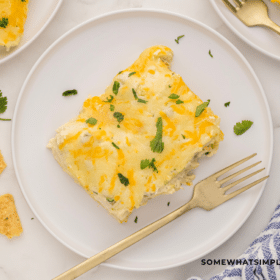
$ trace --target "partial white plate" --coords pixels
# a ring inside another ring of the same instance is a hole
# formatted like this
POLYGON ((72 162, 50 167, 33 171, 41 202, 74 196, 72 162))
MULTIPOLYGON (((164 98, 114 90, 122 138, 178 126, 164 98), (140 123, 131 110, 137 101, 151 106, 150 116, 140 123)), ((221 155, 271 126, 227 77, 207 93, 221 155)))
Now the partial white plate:
POLYGON ((28 6, 29 10, 27 19, 26 21, 24 34, 18 46, 12 48, 7 52, 5 48, 1 47, 0 50, 0 64, 10 59, 15 56, 31 44, 43 31, 51 21, 58 10, 63 0, 50 0, 46 1, 30 0, 28 6))
MULTIPOLYGON (((181 75, 191 89, 204 100, 211 99, 211 107, 221 118, 221 127, 226 136, 215 156, 201 161, 201 166, 194 172, 197 176, 195 183, 216 171, 248 155, 257 152, 256 160, 263 160, 261 166, 268 168, 259 177, 269 173, 272 151, 272 125, 269 108, 261 86, 251 67, 235 47, 215 31, 192 19, 172 13, 149 10, 135 10, 115 12, 90 20, 73 29, 58 40, 42 55, 29 74, 21 90, 13 119, 12 138, 13 158, 17 177, 24 196, 37 217, 50 233, 70 249, 85 257, 90 257, 182 205, 190 199, 193 188, 188 186, 172 195, 158 197, 134 212, 127 223, 119 224, 64 172, 54 159, 51 153, 46 147, 48 140, 54 136, 57 128, 77 115, 88 95, 98 95, 103 92, 117 73, 131 64, 145 48, 153 45, 162 44, 170 47, 174 52, 173 70, 181 75), (244 119, 249 119, 255 122, 252 128, 242 136, 236 136, 233 132, 233 124, 244 119), (78 90, 78 96, 62 97, 62 92, 74 88, 78 90), (177 45, 174 39, 181 34, 185 35, 177 45), (226 101, 232 101, 229 107, 223 107, 226 101), (134 219, 137 214, 139 223, 134 223, 134 219), (213 59, 209 54, 210 49, 213 59)), ((210 212, 199 209, 195 209, 109 260, 104 265, 129 270, 154 270, 168 268, 191 262, 218 247, 237 231, 249 216, 261 196, 265 182, 210 212)))
MULTIPOLYGON (((221 0, 210 0, 214 8, 218 14, 227 26, 238 36, 244 41, 257 50, 275 59, 280 60, 280 36, 274 32, 266 28, 262 27, 248 27, 244 24, 236 17, 231 13, 221 0)), ((269 16, 276 24, 280 25, 280 5, 271 3, 269 0, 262 0, 267 4, 269 11, 269 16)))

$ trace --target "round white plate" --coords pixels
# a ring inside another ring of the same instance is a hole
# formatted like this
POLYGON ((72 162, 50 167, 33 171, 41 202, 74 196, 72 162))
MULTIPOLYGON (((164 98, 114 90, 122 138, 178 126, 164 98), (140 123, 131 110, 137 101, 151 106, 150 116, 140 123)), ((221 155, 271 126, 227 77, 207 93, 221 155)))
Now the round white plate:
MULTIPOLYGON (((226 135, 217 154, 211 158, 202 159, 200 167, 194 172, 197 176, 195 182, 236 161, 255 152, 259 153, 254 161, 263 160, 261 167, 268 168, 256 178, 269 173, 272 151, 272 123, 265 95, 256 76, 247 62, 233 45, 216 32, 200 23, 186 17, 166 12, 147 10, 131 10, 113 13, 90 20, 72 30, 59 39, 42 55, 29 74, 20 93, 13 120, 12 138, 13 156, 17 177, 25 198, 37 217, 49 232, 69 248, 85 257, 90 257, 182 205, 190 199, 193 188, 188 186, 172 195, 157 197, 133 213, 127 223, 119 224, 61 169, 46 146, 49 139, 53 137, 57 128, 77 115, 88 95, 98 95, 102 93, 117 73, 132 64, 144 49, 153 45, 162 44, 170 47, 174 52, 173 70, 181 75, 190 88, 204 100, 211 99, 210 105, 214 112, 221 117, 221 127, 226 135), (234 123, 247 119, 254 121, 252 128, 243 135, 237 137, 233 132, 234 123), (78 96, 62 97, 62 92, 74 88, 78 90, 78 96), (174 39, 181 34, 185 35, 177 45, 174 39), (224 107, 224 102, 232 102, 228 108, 224 107), (134 223, 134 217, 138 215, 138 224, 134 223), (209 54, 210 49, 213 59, 209 54)), ((154 270, 177 266, 199 258, 222 244, 243 224, 253 210, 261 195, 264 183, 208 213, 201 209, 195 209, 109 260, 104 264, 113 267, 135 270, 154 270)))
POLYGON ((18 46, 12 48, 7 53, 6 48, 0 47, 0 64, 6 61, 15 56, 31 44, 43 31, 47 26, 54 16, 58 10, 63 0, 50 0, 46 1, 30 0, 28 6, 29 10, 27 18, 25 25, 25 29, 24 34, 18 46))
MULTIPOLYGON (((280 36, 274 32, 266 28, 260 27, 248 27, 244 24, 234 15, 228 9, 221 0, 210 0, 214 8, 218 14, 227 26, 238 36, 244 41, 254 48, 263 53, 275 59, 280 60, 280 36)), ((276 24, 280 25, 280 5, 271 3, 269 0, 262 0, 267 4, 269 12, 269 16, 276 24)))

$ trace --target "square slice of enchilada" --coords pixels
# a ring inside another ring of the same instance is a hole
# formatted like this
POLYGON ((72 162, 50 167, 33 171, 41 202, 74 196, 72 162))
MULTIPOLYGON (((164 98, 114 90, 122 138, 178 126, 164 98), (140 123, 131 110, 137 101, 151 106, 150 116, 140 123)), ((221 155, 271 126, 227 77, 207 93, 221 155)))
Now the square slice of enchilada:
POLYGON ((219 126, 219 117, 213 114, 210 108, 206 107, 197 114, 197 107, 204 103, 187 86, 179 75, 169 69, 173 56, 172 50, 164 46, 154 46, 145 50, 131 66, 117 74, 110 85, 101 96, 90 97, 84 102, 82 110, 78 116, 58 129, 55 137, 50 140, 48 146, 61 167, 115 218, 120 222, 126 221, 134 209, 146 204, 149 199, 162 194, 171 194, 180 189, 182 184, 190 184, 194 178, 192 172, 198 165, 198 159, 203 156, 211 156, 217 151, 220 141, 224 138, 219 126))

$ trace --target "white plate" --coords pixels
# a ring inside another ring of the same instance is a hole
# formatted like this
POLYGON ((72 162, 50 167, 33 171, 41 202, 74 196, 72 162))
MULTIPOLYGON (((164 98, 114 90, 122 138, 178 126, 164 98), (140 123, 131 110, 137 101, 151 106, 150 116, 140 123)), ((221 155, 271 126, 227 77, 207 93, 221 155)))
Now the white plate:
POLYGON ((6 61, 15 56, 31 44, 43 31, 47 26, 54 16, 58 10, 63 0, 50 0, 46 1, 30 0, 28 6, 29 10, 27 19, 25 25, 25 29, 24 34, 18 46, 12 48, 7 52, 5 48, 1 47, 0 50, 0 64, 6 61))
MULTIPOLYGON (((147 10, 132 10, 113 13, 90 20, 67 33, 57 41, 42 55, 29 74, 20 93, 13 120, 12 138, 13 156, 17 177, 25 198, 37 217, 47 229, 51 233, 66 246, 84 257, 89 257, 104 249, 182 205, 190 199, 193 187, 188 187, 172 195, 158 197, 134 212, 127 223, 119 224, 65 173, 61 169, 46 146, 49 139, 55 135, 55 129, 77 115, 88 95, 100 95, 119 71, 129 66, 145 48, 159 43, 171 47, 175 54, 172 68, 175 72, 180 73, 190 88, 204 100, 211 99, 211 107, 221 118, 221 127, 226 135, 217 154, 212 158, 202 160, 201 165, 195 172, 197 176, 196 182, 216 171, 254 152, 259 153, 255 160, 263 160, 261 166, 267 168, 259 177, 269 173, 272 151, 272 123, 265 95, 256 76, 247 62, 233 45, 216 32, 200 23, 186 17, 166 12, 147 10), (252 128, 242 136, 236 136, 233 132, 233 124, 244 119, 249 119, 255 122, 252 128), (74 88, 78 90, 79 95, 63 98, 61 92, 74 88), (177 45, 174 40, 177 36, 185 34, 177 45), (226 101, 231 101, 230 108, 223 107, 226 101), (139 223, 134 224, 134 219, 137 214, 139 223), (208 54, 211 48, 213 58, 208 54)), ((154 270, 177 266, 195 260, 216 248, 228 239, 245 221, 253 210, 261 195, 264 183, 235 199, 210 212, 199 209, 195 209, 106 262, 106 266, 135 270, 154 270)))
MULTIPOLYGON (((227 26, 238 36, 244 41, 254 48, 263 53, 275 59, 280 60, 280 36, 274 32, 266 28, 260 27, 248 27, 244 24, 236 17, 231 13, 221 0, 210 0, 214 8, 218 14, 227 26)), ((269 0, 262 0, 267 4, 269 11, 269 16, 276 24, 280 25, 280 5, 271 3, 269 0)))

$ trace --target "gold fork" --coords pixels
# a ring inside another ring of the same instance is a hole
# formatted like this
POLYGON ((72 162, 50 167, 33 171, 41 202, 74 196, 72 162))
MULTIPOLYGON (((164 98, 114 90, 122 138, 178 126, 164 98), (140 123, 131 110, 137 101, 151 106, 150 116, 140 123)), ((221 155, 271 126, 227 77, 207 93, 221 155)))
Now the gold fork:
POLYGON ((267 27, 280 35, 280 26, 279 26, 271 20, 268 16, 268 9, 267 5, 262 1, 264 0, 242 0, 244 1, 237 0, 233 0, 233 1, 236 5, 237 6, 232 5, 229 0, 222 0, 229 10, 246 25, 250 27, 255 26, 260 26, 267 27))
POLYGON ((265 167, 223 187, 222 185, 237 176, 259 164, 261 161, 253 164, 221 180, 216 180, 221 176, 227 172, 254 157, 257 154, 254 154, 237 162, 221 170, 196 184, 194 188, 194 191, 192 199, 184 205, 171 213, 149 225, 122 240, 94 256, 56 277, 52 280, 70 280, 74 279, 112 257, 123 250, 134 244, 142 239, 180 216, 190 210, 196 207, 199 207, 209 211, 213 209, 232 198, 261 182, 270 176, 267 176, 257 180, 231 193, 226 194, 227 191, 236 185, 264 170, 265 167))

